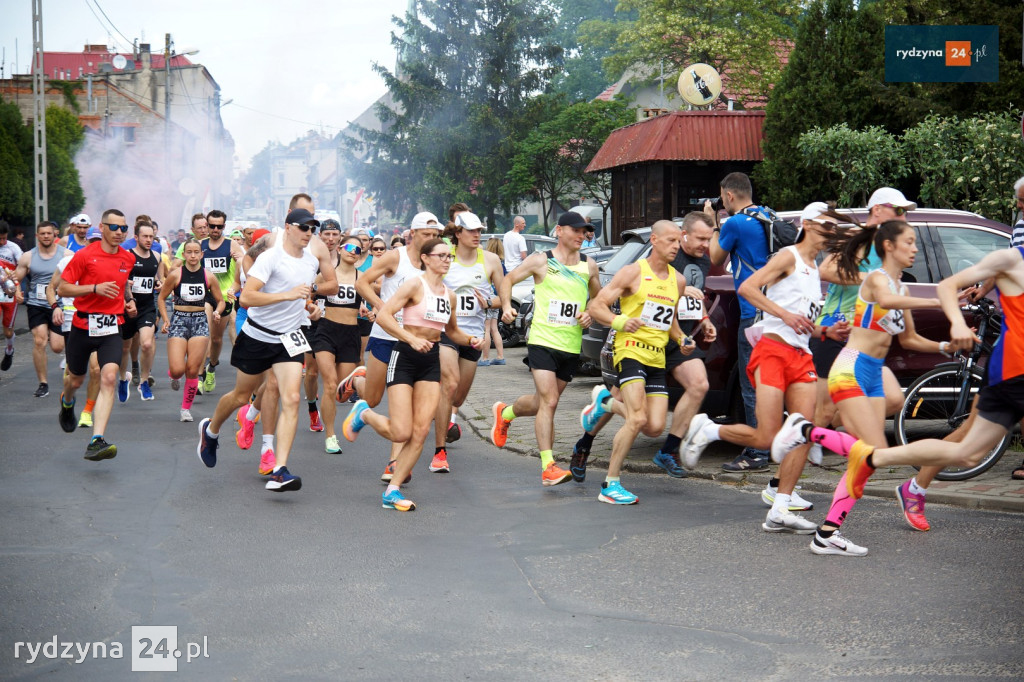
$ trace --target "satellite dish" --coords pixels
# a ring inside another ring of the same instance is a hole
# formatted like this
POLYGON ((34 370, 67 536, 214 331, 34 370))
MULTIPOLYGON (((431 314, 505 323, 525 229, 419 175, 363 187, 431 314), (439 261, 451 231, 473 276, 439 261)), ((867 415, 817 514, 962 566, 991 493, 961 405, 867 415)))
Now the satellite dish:
POLYGON ((720 76, 712 66, 704 63, 697 63, 683 69, 678 82, 678 90, 683 99, 690 104, 698 106, 705 106, 715 101, 721 93, 722 86, 720 76))
POLYGON ((118 54, 113 57, 112 62, 113 67, 118 70, 123 70, 127 65, 127 60, 122 54, 118 54))

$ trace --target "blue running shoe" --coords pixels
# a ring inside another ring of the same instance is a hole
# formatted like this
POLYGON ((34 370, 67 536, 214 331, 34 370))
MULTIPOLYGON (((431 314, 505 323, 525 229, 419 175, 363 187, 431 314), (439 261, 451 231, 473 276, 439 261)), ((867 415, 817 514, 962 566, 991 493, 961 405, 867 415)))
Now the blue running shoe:
POLYGON ((609 482, 605 481, 602 485, 602 490, 599 496, 599 500, 610 504, 627 505, 636 504, 638 501, 638 497, 623 488, 619 481, 609 482))
POLYGON ((154 395, 151 388, 150 384, 147 382, 141 382, 138 388, 139 392, 140 392, 141 400, 146 401, 150 401, 154 400, 154 395))
POLYGON ((130 396, 130 390, 129 390, 132 377, 131 372, 125 372, 125 380, 118 380, 118 399, 120 403, 126 403, 130 396))
POLYGON ((355 403, 352 409, 343 422, 342 429, 344 437, 351 442, 355 442, 358 432, 366 425, 361 417, 362 413, 370 408, 367 401, 361 399, 355 403))
POLYGON ((584 431, 589 432, 593 430, 602 416, 607 412, 603 404, 605 400, 611 397, 611 392, 603 385, 594 386, 592 393, 592 402, 586 406, 581 413, 581 424, 584 431))
POLYGON ((672 454, 659 451, 654 457, 652 461, 658 466, 666 471, 670 476, 678 478, 684 478, 688 476, 688 472, 682 467, 672 454))
POLYGON ((382 507, 388 509, 394 509, 402 512, 415 510, 416 506, 411 500, 407 500, 402 494, 400 490, 395 490, 389 493, 385 492, 382 496, 382 507))
POLYGON ((210 468, 215 467, 217 460, 217 451, 219 444, 219 439, 211 436, 207 434, 207 427, 211 420, 208 418, 203 418, 198 425, 200 438, 197 447, 197 454, 206 466, 210 468))
POLYGON ((283 466, 271 473, 270 478, 265 487, 266 489, 274 492, 295 491, 301 489, 302 483, 301 478, 290 474, 286 466, 283 466))

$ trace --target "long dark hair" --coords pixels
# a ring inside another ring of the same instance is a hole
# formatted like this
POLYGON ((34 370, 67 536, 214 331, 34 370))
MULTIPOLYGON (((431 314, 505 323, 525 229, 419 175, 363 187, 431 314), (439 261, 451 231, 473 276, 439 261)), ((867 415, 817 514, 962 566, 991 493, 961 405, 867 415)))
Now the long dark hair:
POLYGON ((866 258, 871 251, 867 250, 861 255, 861 249, 867 246, 869 250, 872 244, 880 257, 884 256, 884 249, 883 244, 887 241, 895 243, 896 239, 907 229, 912 229, 911 225, 904 220, 889 220, 877 226, 863 227, 858 231, 851 234, 849 232, 837 238, 834 244, 830 244, 830 252, 837 254, 837 268, 841 277, 846 280, 855 281, 859 280, 859 263, 866 258))

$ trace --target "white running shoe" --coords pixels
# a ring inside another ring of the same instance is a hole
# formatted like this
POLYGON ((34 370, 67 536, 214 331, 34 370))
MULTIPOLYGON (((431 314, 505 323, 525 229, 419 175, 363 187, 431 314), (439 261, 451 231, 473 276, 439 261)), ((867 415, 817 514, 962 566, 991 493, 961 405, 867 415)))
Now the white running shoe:
POLYGON ((713 422, 704 412, 693 416, 680 449, 683 459, 684 468, 691 469, 695 468, 704 450, 711 441, 702 432, 704 426, 713 422))
POLYGON ((763 530, 767 532, 785 532, 799 534, 808 534, 815 533, 817 526, 812 522, 795 513, 788 511, 779 518, 773 518, 772 513, 770 509, 762 526, 763 530))
POLYGON ((190 410, 182 408, 180 411, 180 422, 193 422, 193 418, 190 412, 190 410))
POLYGON ((823 449, 821 443, 812 443, 808 453, 808 460, 812 465, 821 466, 823 459, 823 449))
MULTIPOLYGON (((792 492, 789 507, 789 511, 807 511, 813 509, 813 503, 800 496, 798 492, 801 486, 796 486, 792 492)), ((771 507, 774 503, 777 489, 769 484, 761 491, 761 499, 767 506, 771 507)))
POLYGON ((809 546, 812 552, 819 555, 864 556, 868 555, 868 548, 856 545, 842 536, 837 529, 829 538, 822 538, 817 532, 809 546))
POLYGON ((802 432, 803 426, 809 423, 807 419, 799 413, 795 412, 790 414, 772 441, 771 450, 771 458, 776 463, 781 463, 787 454, 797 447, 806 443, 807 441, 802 432))

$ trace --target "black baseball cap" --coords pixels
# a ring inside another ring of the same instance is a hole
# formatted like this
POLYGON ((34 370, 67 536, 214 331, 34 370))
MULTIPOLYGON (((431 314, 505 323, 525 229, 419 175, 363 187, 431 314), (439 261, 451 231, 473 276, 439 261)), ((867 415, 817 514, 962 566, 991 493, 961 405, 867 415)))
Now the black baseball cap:
POLYGON ((571 211, 562 214, 558 219, 557 225, 575 228, 584 228, 589 225, 580 214, 571 211))
POLYGON ((311 224, 316 227, 320 227, 320 222, 307 209, 296 208, 289 212, 286 217, 285 221, 287 224, 306 225, 311 224))

